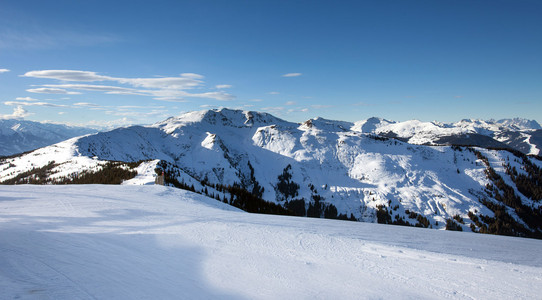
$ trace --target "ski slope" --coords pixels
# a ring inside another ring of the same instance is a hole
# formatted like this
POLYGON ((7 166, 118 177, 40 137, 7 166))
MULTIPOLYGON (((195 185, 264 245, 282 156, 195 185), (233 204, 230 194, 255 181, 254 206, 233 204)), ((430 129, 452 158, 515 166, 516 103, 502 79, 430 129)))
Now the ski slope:
POLYGON ((0 299, 240 299, 373 299, 377 298, 398 299, 534 299, 542 296, 542 240, 431 230, 366 223, 294 217, 248 214, 210 198, 169 187, 124 185, 118 186, 92 185, 46 186, 0 186, 0 299))

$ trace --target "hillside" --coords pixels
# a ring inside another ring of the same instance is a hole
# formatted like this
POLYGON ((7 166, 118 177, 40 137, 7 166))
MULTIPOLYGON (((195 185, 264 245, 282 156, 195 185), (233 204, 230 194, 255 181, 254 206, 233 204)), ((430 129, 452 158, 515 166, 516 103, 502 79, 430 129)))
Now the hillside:
POLYGON ((156 173, 165 172, 168 184, 203 193, 248 211, 356 220, 360 221, 533 237, 540 237, 542 228, 541 193, 541 162, 519 152, 466 147, 431 146, 413 145, 396 140, 351 130, 351 123, 316 118, 301 124, 291 123, 263 113, 222 109, 193 112, 146 127, 137 126, 76 138, 23 155, 0 161, 0 177, 3 183, 90 183, 135 182, 140 184, 153 183, 156 173))
POLYGON ((363 299, 385 298, 402 299, 535 299, 541 295, 542 259, 539 240, 429 230, 374 224, 244 213, 210 198, 172 188, 157 186, 113 186, 97 185, 41 186, 0 186, 0 230, 2 254, 0 261, 0 289, 4 299, 209 299, 307 299, 322 298, 363 299))

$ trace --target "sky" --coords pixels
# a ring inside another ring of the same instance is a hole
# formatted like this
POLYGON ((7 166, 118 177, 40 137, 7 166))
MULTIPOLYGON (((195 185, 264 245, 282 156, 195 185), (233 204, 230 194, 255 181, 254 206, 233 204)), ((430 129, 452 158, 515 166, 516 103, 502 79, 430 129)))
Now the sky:
POLYGON ((529 0, 327 1, 145 1, 39 1, 2 0, 0 4, 0 119, 14 118, 88 126, 108 127, 152 123, 189 111, 223 107, 267 112, 290 121, 299 122, 316 117, 356 122, 374 116, 397 121, 410 120, 453 122, 466 118, 495 119, 518 117, 542 121, 542 1, 529 0))

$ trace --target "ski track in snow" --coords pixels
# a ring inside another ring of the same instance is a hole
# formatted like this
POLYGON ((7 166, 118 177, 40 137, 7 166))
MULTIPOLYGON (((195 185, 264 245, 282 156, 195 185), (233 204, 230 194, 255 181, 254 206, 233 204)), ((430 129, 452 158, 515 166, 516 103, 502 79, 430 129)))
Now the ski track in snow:
POLYGON ((366 223, 294 217, 248 214, 210 198, 177 189, 159 186, 118 186, 96 185, 44 186, 0 186, 0 299, 312 299, 344 298, 349 299, 440 299, 445 298, 468 299, 536 299, 542 295, 542 241, 530 239, 422 229, 366 223))

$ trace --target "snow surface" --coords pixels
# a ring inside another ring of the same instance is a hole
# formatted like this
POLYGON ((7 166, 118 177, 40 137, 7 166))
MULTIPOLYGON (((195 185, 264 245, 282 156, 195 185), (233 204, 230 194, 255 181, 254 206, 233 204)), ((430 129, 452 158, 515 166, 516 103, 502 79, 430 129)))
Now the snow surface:
POLYGON ((542 296, 542 240, 441 231, 431 231, 415 228, 333 220, 249 214, 212 199, 185 191, 161 186, 116 186, 94 185, 44 186, 0 186, 0 288, 3 299, 307 299, 321 298, 372 299, 378 298, 407 299, 534 299, 542 296))

